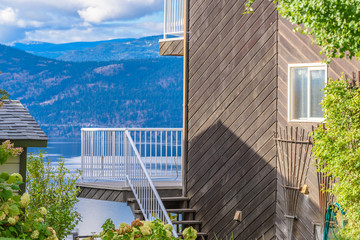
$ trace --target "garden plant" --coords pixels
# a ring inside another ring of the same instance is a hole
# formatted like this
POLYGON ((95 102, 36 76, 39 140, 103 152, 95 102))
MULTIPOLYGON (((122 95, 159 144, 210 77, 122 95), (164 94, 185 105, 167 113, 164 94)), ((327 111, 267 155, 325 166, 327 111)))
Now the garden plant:
POLYGON ((340 229, 338 239, 360 239, 360 89, 358 86, 350 87, 347 80, 343 77, 339 80, 330 80, 324 90, 324 99, 322 103, 324 111, 325 123, 317 128, 314 133, 314 144, 313 151, 316 158, 319 159, 318 170, 333 177, 336 181, 333 187, 329 189, 330 193, 336 197, 336 202, 340 204, 345 213, 344 217, 346 221, 345 227, 340 229))
MULTIPOLYGON (((133 240, 137 239, 140 240, 144 239, 153 240, 175 240, 181 238, 176 238, 172 236, 172 232, 173 228, 171 224, 164 224, 161 220, 147 221, 140 221, 139 219, 135 219, 130 225, 126 223, 121 223, 117 230, 111 219, 107 219, 105 223, 102 226, 103 231, 99 235, 94 237, 99 237, 103 240, 133 240)), ((194 228, 190 227, 183 230, 183 239, 190 240, 195 240, 197 237, 197 232, 194 228)))
POLYGON ((27 170, 27 191, 32 199, 28 208, 34 211, 43 205, 47 210, 48 214, 45 222, 53 227, 60 239, 65 238, 75 227, 81 219, 80 215, 76 210, 75 206, 78 201, 77 196, 80 190, 75 184, 80 177, 80 171, 76 169, 75 173, 71 173, 69 169, 64 166, 64 161, 59 161, 56 166, 52 166, 52 161, 48 160, 44 163, 44 154, 40 152, 39 154, 32 154, 28 157, 27 170))
MULTIPOLYGON (((359 9, 360 1, 358 0, 273 0, 276 5, 279 12, 285 19, 289 20, 292 24, 296 24, 298 26, 294 30, 308 35, 312 37, 314 43, 321 47, 322 49, 320 53, 324 54, 329 62, 331 58, 342 58, 346 57, 359 59, 360 55, 360 7, 359 9)), ((261 1, 259 0, 247 0, 245 13, 251 13, 253 10, 251 6, 256 1, 261 1)))
MULTIPOLYGON (((0 238, 36 239, 42 239, 53 240, 58 239, 54 230, 44 221, 47 217, 47 209, 42 206, 35 210, 29 208, 29 204, 31 200, 29 195, 27 193, 19 194, 20 190, 19 185, 23 183, 23 177, 18 173, 14 173, 10 175, 6 172, 2 172, 0 175, 0 238)), ((0 165, 3 165, 9 158, 19 156, 23 150, 20 148, 14 148, 14 145, 9 142, 11 141, 5 141, 0 146, 0 165)))

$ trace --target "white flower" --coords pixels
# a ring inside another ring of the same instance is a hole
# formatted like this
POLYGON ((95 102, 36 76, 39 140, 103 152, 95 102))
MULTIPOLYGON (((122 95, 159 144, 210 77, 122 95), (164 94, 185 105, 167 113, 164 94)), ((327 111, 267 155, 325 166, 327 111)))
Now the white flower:
POLYGON ((44 219, 40 217, 41 218, 38 218, 33 221, 38 222, 41 223, 39 222, 44 222, 44 219))
POLYGON ((8 221, 10 225, 15 225, 16 223, 16 222, 15 218, 10 217, 9 219, 8 217, 8 221))
POLYGON ((0 211, 1 215, 0 216, 0 221, 2 221, 6 218, 6 214, 5 213, 0 211))
POLYGON ((40 209, 40 213, 45 216, 47 213, 47 209, 45 207, 41 207, 40 209))
POLYGON ((39 236, 39 231, 37 230, 35 230, 31 235, 30 237, 33 239, 37 239, 39 236))
POLYGON ((19 204, 20 204, 20 207, 25 208, 30 202, 30 197, 28 193, 24 193, 21 197, 19 204))

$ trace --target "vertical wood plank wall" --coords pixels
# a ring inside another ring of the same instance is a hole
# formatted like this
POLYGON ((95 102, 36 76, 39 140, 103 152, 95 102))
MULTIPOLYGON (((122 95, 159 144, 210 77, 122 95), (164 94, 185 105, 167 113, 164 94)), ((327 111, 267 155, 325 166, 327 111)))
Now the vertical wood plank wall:
POLYGON ((273 136, 277 123, 277 39, 277 14, 274 4, 267 0, 255 1, 253 14, 243 15, 245 0, 190 0, 189 19, 189 86, 188 139, 187 196, 191 197, 190 207, 197 210, 196 219, 202 221, 202 230, 209 233, 209 239, 214 239, 214 232, 221 239, 227 235, 234 234, 235 239, 275 239, 276 197, 276 149, 273 136), (243 211, 243 222, 237 223, 233 219, 236 210, 243 211))
MULTIPOLYGON (((293 25, 283 18, 279 17, 278 26, 278 99, 277 103, 278 115, 277 113, 278 124, 280 127, 291 126, 297 126, 311 132, 312 126, 318 123, 289 123, 287 118, 288 114, 288 65, 295 63, 313 63, 320 62, 324 58, 319 55, 320 48, 312 43, 310 37, 292 31, 293 25)), ((321 216, 319 208, 318 189, 315 167, 311 163, 307 180, 310 194, 307 196, 300 194, 300 198, 298 206, 297 215, 299 219, 295 221, 293 237, 299 240, 304 239, 309 240, 314 239, 314 223, 321 223, 321 216)), ((332 61, 328 68, 328 77, 335 79, 339 78, 342 72, 346 73, 348 76, 352 76, 352 71, 356 72, 360 70, 360 62, 345 60, 341 60, 337 59, 332 61)), ((278 181, 278 203, 277 208, 276 231, 278 239, 286 239, 286 226, 284 216, 284 202, 282 190, 280 183, 280 175, 278 181)))

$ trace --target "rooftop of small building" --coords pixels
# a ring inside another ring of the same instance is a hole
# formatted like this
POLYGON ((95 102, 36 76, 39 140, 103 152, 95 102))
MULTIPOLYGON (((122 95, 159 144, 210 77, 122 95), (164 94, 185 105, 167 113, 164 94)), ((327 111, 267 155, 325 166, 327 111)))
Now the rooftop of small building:
POLYGON ((0 100, 4 104, 0 109, 0 140, 10 140, 19 146, 28 147, 45 147, 47 144, 48 138, 47 136, 26 108, 22 105, 20 101, 16 100, 0 100))

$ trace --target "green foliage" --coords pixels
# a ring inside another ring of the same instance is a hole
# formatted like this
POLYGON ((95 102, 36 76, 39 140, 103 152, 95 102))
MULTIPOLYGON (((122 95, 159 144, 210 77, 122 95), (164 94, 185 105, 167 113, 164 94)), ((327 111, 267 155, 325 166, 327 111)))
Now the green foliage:
POLYGON ((75 173, 70 173, 70 170, 65 167, 63 161, 60 161, 56 167, 53 167, 51 161, 47 161, 46 166, 44 163, 43 154, 41 153, 38 155, 31 154, 28 159, 27 170, 27 190, 32 198, 32 200, 29 206, 31 210, 39 209, 42 205, 46 208, 48 213, 45 222, 54 227, 54 229, 57 233, 59 238, 62 239, 71 232, 81 219, 80 214, 75 210, 75 205, 78 201, 77 196, 79 189, 74 185, 81 175, 78 169, 75 173))
MULTIPOLYGON (((30 202, 30 198, 28 194, 19 195, 18 192, 20 189, 19 185, 22 184, 22 176, 18 173, 14 173, 10 175, 6 172, 2 172, 0 175, 0 238, 5 238, 38 239, 58 240, 57 239, 55 231, 44 222, 44 218, 46 217, 46 209, 42 207, 38 209, 30 209, 28 206, 30 202)), ((15 157, 21 153, 22 149, 13 148, 13 146, 9 141, 5 141, 0 147, 6 154, 1 156, 15 157)), ((4 164, 8 158, 0 162, 4 164)))
POLYGON ((6 141, 4 141, 0 146, 0 165, 3 165, 8 159, 9 158, 17 156, 21 154, 23 150, 22 148, 15 148, 13 144, 8 140, 6 141))
MULTIPOLYGON (((102 226, 103 231, 100 234, 101 239, 106 240, 132 240, 136 239, 143 240, 141 239, 156 240, 174 240, 179 239, 172 236, 172 232, 173 228, 172 225, 168 224, 165 225, 162 221, 158 220, 150 221, 140 221, 138 218, 131 223, 131 227, 129 224, 123 223, 120 224, 118 229, 116 229, 114 224, 111 219, 107 219, 105 223, 102 226)), ((195 240, 197 237, 197 231, 191 227, 184 229, 183 233, 184 239, 189 240, 195 240)))
MULTIPOLYGON (((10 97, 9 93, 4 90, 0 89, 0 100, 9 99, 10 97)), ((2 101, 1 103, 0 101, 0 107, 4 106, 3 105, 2 101)), ((1 70, 0 73, 1 75, 1 70)))
POLYGON ((4 90, 0 89, 0 100, 9 99, 10 96, 9 93, 4 90))
POLYGON ((341 233, 344 239, 348 238, 353 239, 360 239, 360 88, 349 88, 346 80, 342 77, 340 80, 336 81, 330 79, 330 81, 325 88, 325 96, 322 103, 324 111, 325 121, 325 129, 321 126, 316 129, 314 133, 314 142, 313 153, 319 159, 318 170, 326 174, 332 175, 337 181, 330 193, 336 196, 337 201, 344 209, 346 213, 345 218, 348 224, 342 229, 341 233))
MULTIPOLYGON (((360 54, 360 0, 274 0, 278 10, 281 15, 292 23, 299 26, 293 30, 312 36, 314 42, 322 48, 321 52, 325 54, 328 61, 332 58, 342 58, 346 56, 350 58, 355 57, 359 60, 360 54)), ((246 13, 252 12, 251 5, 256 0, 249 0, 246 4, 246 13)))

